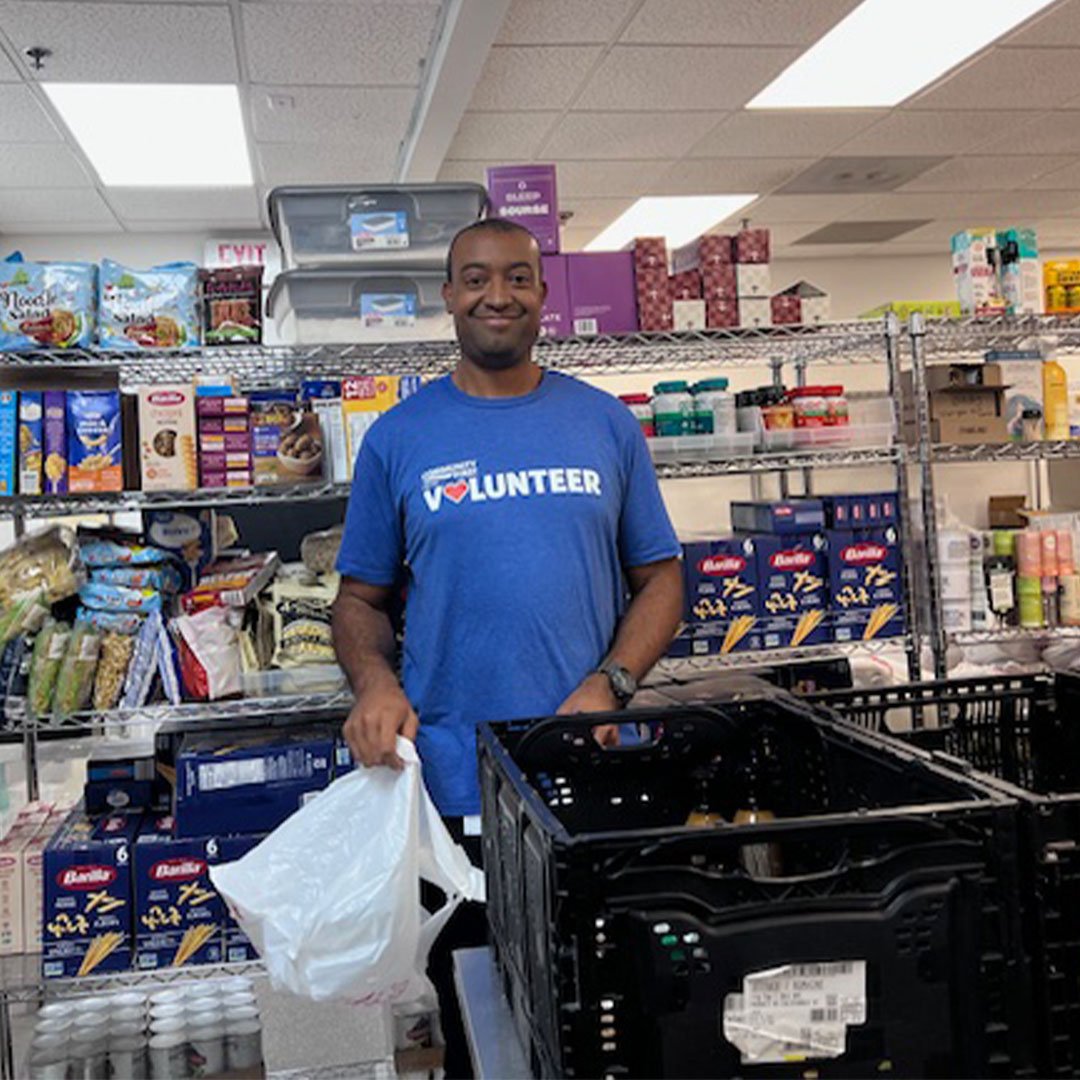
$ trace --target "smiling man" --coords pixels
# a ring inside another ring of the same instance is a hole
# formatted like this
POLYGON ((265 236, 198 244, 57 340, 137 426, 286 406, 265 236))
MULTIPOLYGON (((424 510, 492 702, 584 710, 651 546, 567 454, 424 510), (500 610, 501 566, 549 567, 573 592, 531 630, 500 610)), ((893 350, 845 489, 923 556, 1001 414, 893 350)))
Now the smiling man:
MULTIPOLYGON (((682 589, 676 541, 638 422, 616 398, 572 378, 540 368, 531 357, 546 293, 538 245, 527 229, 499 219, 487 219, 460 231, 450 247, 444 296, 462 351, 455 369, 381 417, 367 433, 358 456, 338 566, 342 579, 334 613, 335 650, 357 697, 344 731, 355 756, 366 765, 400 767, 394 748, 398 733, 416 741, 427 787, 451 830, 479 860, 475 725, 481 721, 615 710, 627 702, 639 680, 665 651, 681 617, 682 589), (394 637, 387 609, 403 584, 407 593, 401 684, 394 672, 394 637)), ((447 1076, 467 1074, 449 974, 449 949, 483 940, 483 913, 464 909, 451 921, 432 957, 432 976, 440 993, 447 1044, 447 1076)), ((617 727, 597 729, 602 742, 616 740, 617 727)))

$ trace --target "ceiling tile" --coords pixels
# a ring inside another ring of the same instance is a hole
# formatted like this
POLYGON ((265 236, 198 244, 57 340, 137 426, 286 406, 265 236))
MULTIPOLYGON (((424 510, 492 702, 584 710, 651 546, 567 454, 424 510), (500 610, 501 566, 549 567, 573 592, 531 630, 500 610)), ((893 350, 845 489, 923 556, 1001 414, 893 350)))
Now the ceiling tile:
POLYGON ((1039 242, 1041 246, 1045 247, 1047 242, 1056 243, 1066 241, 1080 245, 1080 218, 1044 218, 1035 222, 1039 242))
MULTIPOLYGON (((798 261, 845 258, 870 258, 879 257, 890 252, 897 253, 882 243, 870 243, 868 244, 842 244, 802 245, 787 249, 786 258, 798 261)), ((773 267, 774 278, 783 272, 782 267, 773 267)))
MULTIPOLYGON (((839 215, 840 220, 895 220, 934 219, 940 217, 958 217, 977 218, 990 214, 998 196, 988 193, 965 195, 938 193, 908 193, 894 192, 870 198, 860 203, 853 202, 851 211, 839 215)), ((979 226, 985 222, 975 221, 979 226)))
POLYGON ((583 44, 608 44, 638 0, 589 0, 587 7, 579 0, 514 0, 504 20, 496 43, 502 45, 583 44))
POLYGON ((556 161, 558 189, 560 199, 576 196, 639 196, 650 191, 663 175, 674 163, 670 161, 564 161, 556 161))
POLYGON ((650 193, 678 195, 685 194, 717 194, 728 193, 765 194, 784 183, 815 161, 811 158, 785 160, 773 158, 761 159, 688 159, 675 163, 660 180, 649 189, 650 193))
POLYGON ((747 215, 753 224, 769 228, 770 232, 770 242, 773 249, 784 247, 793 244, 802 237, 826 226, 828 222, 776 224, 765 218, 755 215, 750 215, 747 211, 747 215))
POLYGON ((1037 112, 1019 112, 982 110, 954 111, 918 111, 900 110, 892 113, 865 131, 854 136, 840 149, 844 155, 905 154, 962 154, 1003 132, 1020 129, 1038 116, 1037 112))
POLYGON ((392 175, 396 160, 396 151, 380 157, 372 153, 360 143, 326 143, 299 145, 282 144, 257 144, 256 152, 261 161, 264 180, 268 186, 321 183, 370 183, 387 181, 392 175))
POLYGON ((15 84, 0 84, 0 143, 60 143, 63 138, 44 107, 40 104, 29 87, 15 84))
POLYGON ((58 189, 86 187, 92 186, 93 180, 73 151, 67 145, 35 144, 4 146, 0 156, 0 187, 6 186, 28 188, 34 187, 58 189))
POLYGON ((560 190, 560 212, 571 211, 573 215, 569 220, 569 226, 574 228, 587 227, 605 227, 613 222, 635 202, 634 197, 612 198, 566 198, 560 190))
POLYGON ((772 195, 759 200, 740 213, 770 226, 791 223, 827 223, 855 210, 861 205, 869 201, 869 197, 860 195, 772 195))
POLYGON ((469 110, 504 111, 508 110, 539 111, 561 110, 567 107, 603 51, 600 46, 562 46, 540 47, 494 46, 489 52, 469 105, 469 110))
POLYGON ((241 8, 251 81, 277 84, 418 86, 421 62, 429 50, 439 11, 437 3, 320 3, 314 13, 310 3, 243 3, 241 8))
POLYGON ((684 0, 646 0, 622 37, 623 42, 704 45, 806 45, 816 41, 858 4, 860 0, 815 0, 811 3, 794 3, 789 0, 684 0))
POLYGON ((22 75, 21 69, 9 59, 5 53, 0 52, 0 83, 15 82, 21 81, 22 75))
POLYGON ((68 0, 3 0, 0 4, 0 25, 18 50, 45 43, 54 53, 37 79, 50 81, 236 83, 238 75, 231 20, 227 8, 173 4, 102 3, 68 0))
POLYGON ((616 46, 606 55, 573 107, 583 110, 637 111, 659 110, 681 112, 695 109, 720 111, 740 108, 796 58, 798 50, 790 48, 659 46, 616 46))
POLYGON ((260 220, 260 209, 254 188, 164 189, 128 188, 110 188, 105 195, 115 212, 125 223, 145 222, 213 220, 231 226, 258 227, 260 220))
POLYGON ((898 237, 890 244, 929 244, 936 245, 938 250, 948 254, 950 238, 958 232, 972 226, 973 222, 967 218, 950 215, 936 221, 932 221, 898 237))
POLYGON ((555 112, 467 112, 463 117, 446 157, 454 159, 477 159, 484 158, 493 163, 508 158, 535 157, 543 140, 560 114, 555 112))
MULTIPOLYGON (((441 182, 474 182, 486 185, 486 168, 490 163, 487 158, 480 160, 445 160, 440 169, 437 179, 441 182)), ((506 160, 501 164, 527 164, 526 160, 506 160)), ((562 195, 560 177, 559 191, 560 199, 562 195)))
POLYGON ((1073 109, 1031 114, 1023 123, 1013 124, 993 138, 978 145, 978 152, 982 155, 1025 155, 1080 154, 1080 110, 1073 109))
POLYGON ((732 113, 692 148, 690 157, 779 157, 825 155, 886 114, 878 110, 770 112, 752 110, 732 113))
POLYGON ((541 156, 587 159, 593 158, 622 159, 667 159, 680 158, 716 123, 718 115, 706 112, 676 113, 665 112, 617 113, 570 112, 560 121, 556 129, 542 147, 541 156))
POLYGON ((1075 0, 1068 0, 1028 21, 1025 27, 1008 36, 1002 43, 1007 46, 1049 46, 1080 45, 1080 4, 1075 0))
POLYGON ((565 252, 580 251, 601 232, 601 227, 596 227, 564 227, 561 231, 561 249, 565 252))
POLYGON ((1073 158, 1059 168, 1045 173, 1023 185, 1030 190, 1052 191, 1056 192, 1073 191, 1080 192, 1080 160, 1073 158))
POLYGON ((255 140, 265 143, 285 142, 312 143, 334 140, 363 143, 380 155, 389 147, 395 151, 407 131, 415 99, 415 91, 407 88, 281 87, 252 87, 250 98, 255 140), (288 99, 292 104, 287 107, 271 107, 270 97, 288 99))
POLYGON ((72 224, 109 226, 116 225, 116 219, 97 191, 93 188, 75 189, 62 192, 33 188, 11 188, 0 190, 0 230, 12 231, 31 225, 35 231, 45 226, 57 227, 72 224))
POLYGON ((943 192, 1006 191, 1025 186, 1032 186, 1030 182, 1045 173, 1060 169, 1072 163, 1074 159, 1066 155, 1035 157, 1016 156, 1000 157, 975 155, 955 158, 932 169, 905 184, 900 190, 907 192, 943 192))
POLYGON ((1080 191, 1054 190, 1039 191, 1023 190, 1004 193, 993 193, 982 196, 987 202, 987 215, 1002 223, 1022 225, 1027 222, 1019 219, 1036 219, 1042 217, 1071 217, 1080 216, 1080 191))
POLYGON ((910 101, 912 109, 1034 109, 1058 107, 1076 96, 1075 75, 1080 58, 1080 49, 1058 48, 1011 48, 1006 51, 995 49, 910 101))

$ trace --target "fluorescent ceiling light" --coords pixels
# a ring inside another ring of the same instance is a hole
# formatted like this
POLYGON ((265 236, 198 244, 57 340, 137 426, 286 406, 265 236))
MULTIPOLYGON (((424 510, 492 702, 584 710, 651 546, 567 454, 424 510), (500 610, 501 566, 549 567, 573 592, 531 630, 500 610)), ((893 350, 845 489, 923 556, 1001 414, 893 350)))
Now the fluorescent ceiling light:
POLYGON ((732 195, 642 197, 585 246, 585 251, 618 251, 640 236, 664 236, 669 247, 677 247, 708 231, 712 227, 746 206, 757 198, 757 194, 736 194, 732 195))
POLYGON ((45 83, 43 88, 106 186, 161 187, 251 186, 253 181, 237 86, 227 85, 45 83))
MULTIPOLYGON (((895 106, 1053 1, 1049 0, 906 0, 901 5, 894 0, 865 0, 806 52, 749 103, 746 108, 820 108, 895 106)), ((1008 79, 1008 64, 1002 64, 1002 79, 1008 79)))

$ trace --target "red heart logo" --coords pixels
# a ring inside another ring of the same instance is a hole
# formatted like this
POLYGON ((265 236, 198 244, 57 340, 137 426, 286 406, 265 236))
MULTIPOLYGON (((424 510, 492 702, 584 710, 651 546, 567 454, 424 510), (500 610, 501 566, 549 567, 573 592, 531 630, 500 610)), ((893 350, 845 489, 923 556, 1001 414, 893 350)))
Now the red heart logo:
POLYGON ((468 484, 464 481, 459 481, 454 483, 445 485, 444 488, 445 495, 456 504, 460 503, 468 491, 468 484))

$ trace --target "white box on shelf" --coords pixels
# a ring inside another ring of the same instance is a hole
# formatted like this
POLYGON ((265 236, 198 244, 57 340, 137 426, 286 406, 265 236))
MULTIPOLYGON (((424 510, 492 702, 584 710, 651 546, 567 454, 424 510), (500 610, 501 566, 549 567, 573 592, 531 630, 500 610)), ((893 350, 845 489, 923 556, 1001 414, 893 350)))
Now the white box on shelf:
POLYGON ((705 329, 706 324, 706 304, 704 300, 696 299, 673 301, 674 331, 689 331, 705 329))
POLYGON ((754 264, 740 264, 736 266, 736 284, 737 294, 740 299, 744 297, 770 297, 772 293, 771 273, 769 263, 756 263, 754 264))
POLYGON ((740 297, 737 302, 740 328, 772 327, 771 299, 768 295, 757 297, 740 297))

